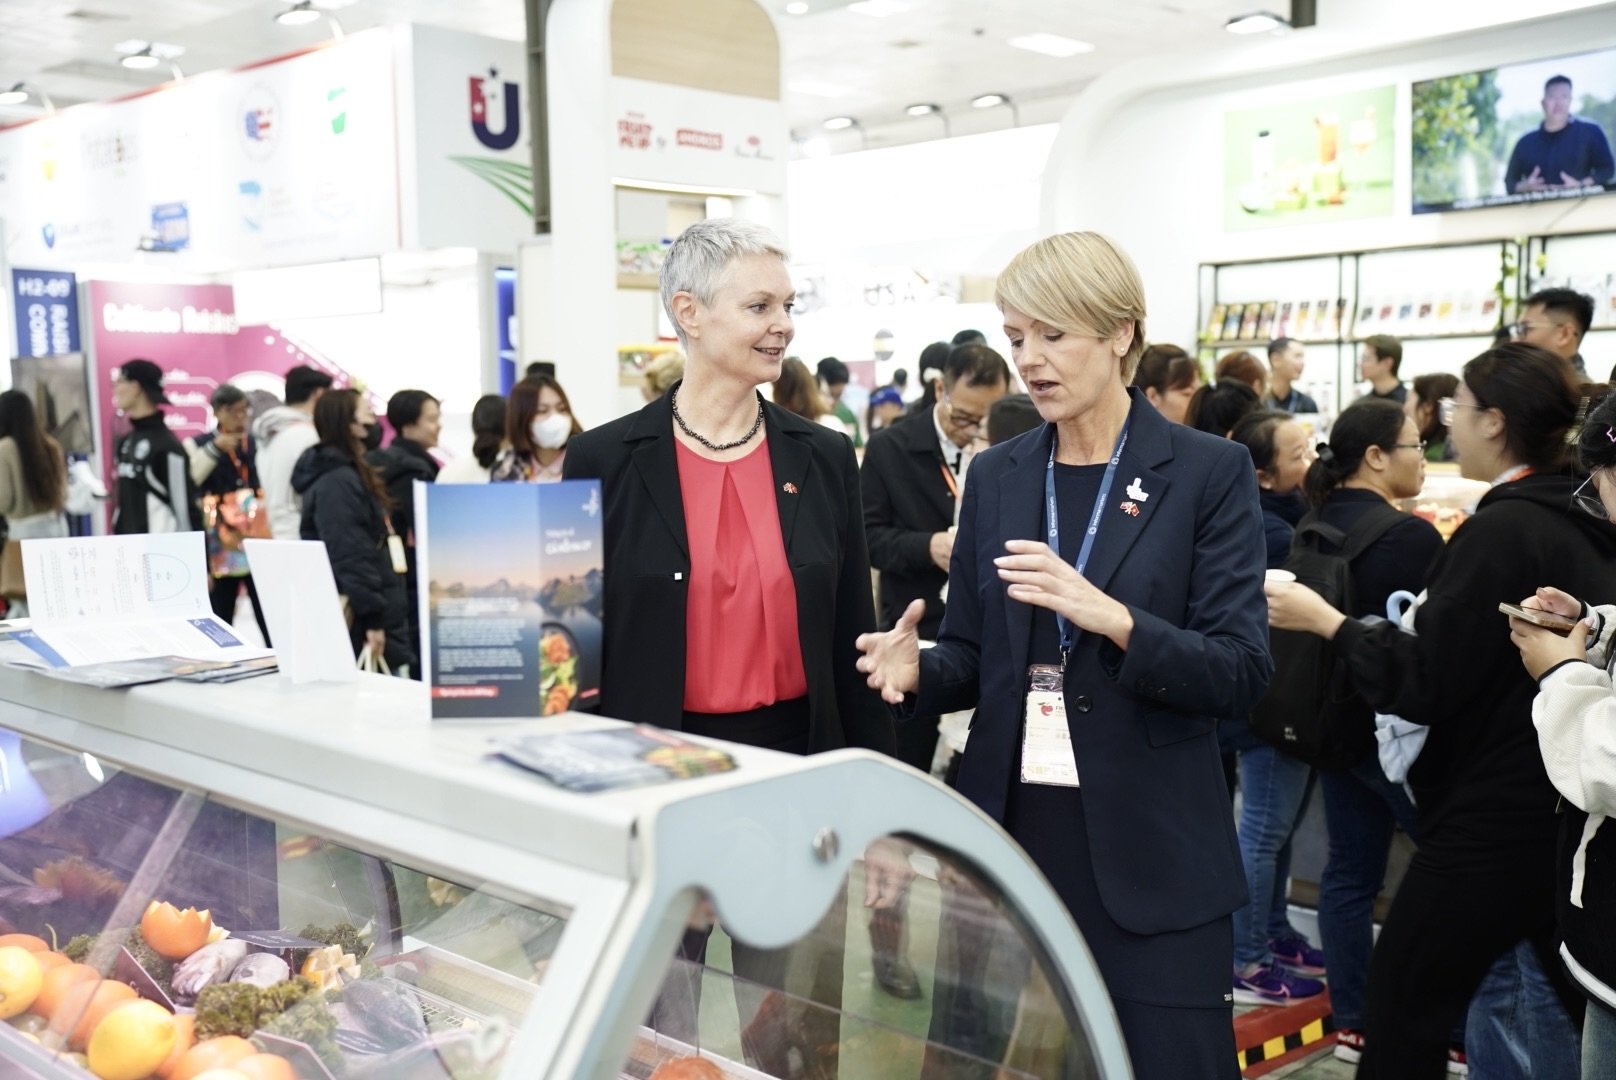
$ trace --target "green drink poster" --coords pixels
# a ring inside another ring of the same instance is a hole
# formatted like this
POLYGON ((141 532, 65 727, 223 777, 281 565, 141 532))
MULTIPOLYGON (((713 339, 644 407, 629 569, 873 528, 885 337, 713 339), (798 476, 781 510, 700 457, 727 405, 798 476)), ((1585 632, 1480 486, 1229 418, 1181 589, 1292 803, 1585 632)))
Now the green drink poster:
POLYGON ((1337 95, 1227 112, 1224 123, 1224 226, 1226 231, 1339 221, 1391 215, 1393 208, 1395 86, 1387 86, 1337 95))

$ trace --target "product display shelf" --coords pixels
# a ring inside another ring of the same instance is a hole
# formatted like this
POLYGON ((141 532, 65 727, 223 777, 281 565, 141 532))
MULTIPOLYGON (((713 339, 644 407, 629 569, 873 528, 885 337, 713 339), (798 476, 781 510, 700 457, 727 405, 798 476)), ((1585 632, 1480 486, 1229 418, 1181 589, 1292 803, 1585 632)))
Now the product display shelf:
MULTIPOLYGON (((0 738, 8 781, 0 803, 0 885, 0 916, 18 932, 103 933, 87 960, 110 977, 118 929, 139 925, 150 901, 210 907, 219 925, 268 952, 249 931, 360 928, 354 961, 325 956, 313 970, 339 992, 309 1006, 332 1016, 338 1072, 355 1077, 647 1077, 658 1062, 696 1048, 728 1077, 784 1075, 807 1062, 905 1062, 886 1075, 929 1075, 934 1066, 985 1077, 1129 1077, 1110 1002, 1073 922, 1043 878, 995 824, 932 779, 865 751, 841 751, 805 759, 722 743, 738 766, 725 774, 589 795, 566 791, 490 756, 491 739, 517 734, 618 729, 617 722, 574 714, 538 721, 432 725, 420 685, 368 675, 351 685, 295 686, 279 675, 221 687, 168 683, 115 693, 57 682, 16 668, 0 668, 0 738), (858 976, 844 961, 869 882, 907 880, 910 933, 936 950, 911 957, 936 1008, 899 1022, 857 996, 858 976), (689 946, 717 921, 712 957, 689 946), (772 960, 743 966, 741 945, 772 960)), ((27 1077, 88 1075, 0 1023, 0 1054, 27 1077)), ((324 1080, 312 1056, 259 1036, 296 1059, 302 1080, 324 1080)), ((276 953, 299 969, 302 953, 289 946, 276 953)))

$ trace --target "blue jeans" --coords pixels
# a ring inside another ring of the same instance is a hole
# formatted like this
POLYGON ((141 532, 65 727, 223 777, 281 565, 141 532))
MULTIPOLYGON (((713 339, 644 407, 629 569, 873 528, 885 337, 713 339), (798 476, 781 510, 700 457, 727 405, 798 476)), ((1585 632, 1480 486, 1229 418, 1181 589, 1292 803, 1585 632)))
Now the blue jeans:
POLYGON ((1327 860, 1320 885, 1318 917, 1323 949, 1328 960, 1330 994, 1336 1028, 1363 1029, 1369 964, 1373 941, 1373 904, 1383 885, 1395 826, 1415 836, 1414 806, 1402 787, 1387 780, 1374 756, 1350 769, 1320 772, 1329 839, 1327 860))
POLYGON ((1238 752, 1242 806, 1237 832, 1251 901, 1234 913, 1234 961, 1241 968, 1271 961, 1270 940, 1294 933, 1287 918, 1287 891, 1293 836, 1304 810, 1313 775, 1311 767, 1275 748, 1264 746, 1238 752))
POLYGON ((1577 1080, 1579 1073, 1578 1041, 1575 1026, 1543 971, 1542 964, 1530 941, 1523 941, 1499 957, 1472 998, 1468 1013, 1464 1040, 1472 1080, 1577 1080))
POLYGON ((1616 1013, 1598 1002, 1591 1001, 1588 1006, 1585 1020, 1582 1047, 1582 1080, 1602 1080, 1616 1074, 1616 1013))

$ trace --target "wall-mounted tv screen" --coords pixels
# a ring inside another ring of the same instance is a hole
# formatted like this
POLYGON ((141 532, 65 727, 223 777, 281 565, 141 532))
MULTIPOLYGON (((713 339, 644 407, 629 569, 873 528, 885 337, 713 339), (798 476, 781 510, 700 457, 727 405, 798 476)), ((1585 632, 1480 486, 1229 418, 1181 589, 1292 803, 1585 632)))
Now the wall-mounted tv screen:
POLYGON ((1506 66, 1414 83, 1412 93, 1412 210, 1421 213, 1580 197, 1616 191, 1616 165, 1611 150, 1616 141, 1616 49, 1506 66))

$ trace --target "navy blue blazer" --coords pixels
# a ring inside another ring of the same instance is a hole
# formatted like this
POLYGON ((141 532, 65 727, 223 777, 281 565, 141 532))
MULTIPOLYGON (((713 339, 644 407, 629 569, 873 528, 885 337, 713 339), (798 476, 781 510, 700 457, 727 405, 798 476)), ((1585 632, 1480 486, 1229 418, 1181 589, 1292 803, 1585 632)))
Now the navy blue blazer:
MULTIPOLYGON (((1272 677, 1264 593, 1264 533, 1254 469, 1245 447, 1166 421, 1137 390, 1131 390, 1131 431, 1088 566, 1088 578, 1130 609, 1135 624, 1126 653, 1098 634, 1081 634, 1068 660, 1066 698, 1098 891, 1112 920, 1135 934, 1155 933, 1196 927, 1240 908, 1248 896, 1215 733, 1220 720, 1247 714, 1272 677), (1131 499, 1124 489, 1136 480, 1148 497, 1131 499), (1120 509, 1124 500, 1137 503, 1137 517, 1120 509)), ((1019 782, 1020 743, 1033 607, 1010 600, 993 564, 1009 539, 1043 539, 1043 494, 1054 429, 1048 424, 977 456, 970 470, 951 567, 949 601, 936 648, 921 652, 920 691, 910 704, 920 716, 977 707, 958 779, 959 791, 1001 822, 1011 784, 1019 782)))

